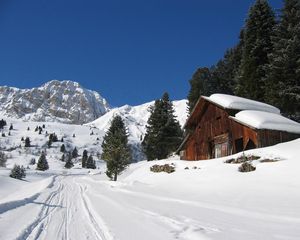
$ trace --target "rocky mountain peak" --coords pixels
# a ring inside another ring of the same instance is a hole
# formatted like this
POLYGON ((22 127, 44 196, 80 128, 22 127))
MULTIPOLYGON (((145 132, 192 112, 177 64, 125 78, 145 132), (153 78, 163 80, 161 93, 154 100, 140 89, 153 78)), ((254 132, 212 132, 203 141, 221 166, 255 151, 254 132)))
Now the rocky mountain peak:
POLYGON ((52 80, 39 87, 30 89, 20 89, 6 86, 0 87, 0 114, 11 117, 34 121, 52 121, 68 123, 81 124, 89 122, 94 120, 101 116, 110 110, 109 104, 107 102, 100 94, 94 91, 83 88, 79 83, 68 80, 61 81, 57 80, 52 80))

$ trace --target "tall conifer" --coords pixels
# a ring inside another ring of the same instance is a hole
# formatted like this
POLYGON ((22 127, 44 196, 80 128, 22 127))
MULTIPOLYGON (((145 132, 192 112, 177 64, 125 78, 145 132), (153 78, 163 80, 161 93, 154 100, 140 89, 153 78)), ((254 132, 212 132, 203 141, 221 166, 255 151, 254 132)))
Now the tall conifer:
POLYGON ((268 54, 272 53, 273 47, 271 37, 274 30, 275 22, 274 13, 266 0, 256 0, 255 4, 250 9, 248 18, 245 25, 244 34, 243 52, 239 72, 237 91, 238 95, 255 100, 264 101, 265 91, 266 68, 269 63, 268 54))

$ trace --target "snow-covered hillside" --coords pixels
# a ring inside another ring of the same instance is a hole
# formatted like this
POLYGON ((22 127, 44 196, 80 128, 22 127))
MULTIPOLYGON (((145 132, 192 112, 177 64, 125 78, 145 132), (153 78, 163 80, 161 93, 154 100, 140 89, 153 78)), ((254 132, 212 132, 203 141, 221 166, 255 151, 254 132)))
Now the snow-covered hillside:
POLYGON ((144 161, 132 165, 121 175, 119 183, 109 181, 103 172, 106 168, 101 162, 98 169, 89 174, 77 168, 69 170, 36 174, 34 170, 28 170, 27 181, 20 181, 9 178, 7 170, 0 169, 0 223, 1 239, 86 239, 133 240, 137 239, 150 240, 156 239, 171 240, 177 239, 184 240, 218 239, 223 240, 252 240, 257 239, 272 240, 281 239, 298 240, 300 236, 300 190, 299 160, 300 150, 300 139, 294 141, 262 149, 258 149, 245 152, 246 155, 253 154, 262 158, 252 162, 257 168, 255 172, 243 173, 237 171, 239 164, 227 164, 223 162, 228 158, 223 158, 204 161, 190 162, 173 159, 149 162, 144 161), (170 174, 164 173, 153 173, 149 169, 153 164, 175 163, 176 171, 170 174), (266 159, 277 159, 277 162, 260 162, 266 159))
POLYGON ((29 121, 46 121, 79 124, 86 123, 94 120, 101 116, 110 110, 109 104, 97 92, 85 89, 75 82, 69 81, 63 81, 53 80, 37 88, 27 89, 21 89, 4 86, 0 87, 0 114, 8 117, 21 119, 29 121))

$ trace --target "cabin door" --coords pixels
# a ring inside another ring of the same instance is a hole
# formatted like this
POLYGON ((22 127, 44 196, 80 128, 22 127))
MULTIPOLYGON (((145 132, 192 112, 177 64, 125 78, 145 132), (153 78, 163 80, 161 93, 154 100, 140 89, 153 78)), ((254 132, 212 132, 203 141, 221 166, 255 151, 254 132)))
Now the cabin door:
POLYGON ((227 156, 229 155, 229 141, 228 134, 224 134, 219 136, 218 136, 214 138, 214 157, 217 158, 227 156))

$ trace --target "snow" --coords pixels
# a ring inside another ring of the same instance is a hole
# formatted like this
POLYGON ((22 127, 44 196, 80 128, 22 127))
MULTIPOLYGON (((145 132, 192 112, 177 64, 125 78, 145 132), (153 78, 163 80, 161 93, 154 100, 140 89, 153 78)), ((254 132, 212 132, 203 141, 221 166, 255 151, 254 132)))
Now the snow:
MULTIPOLYGON (((109 181, 104 173, 105 165, 98 161, 98 169, 89 174, 78 167, 67 171, 63 170, 57 166, 56 170, 37 174, 34 170, 30 170, 26 182, 9 178, 7 169, 0 169, 0 239, 88 239, 129 240, 136 239, 151 240, 155 239, 172 240, 196 240, 209 239, 222 240, 285 239, 298 240, 300 236, 300 190, 299 160, 300 150, 300 139, 271 147, 246 151, 246 155, 253 154, 261 157, 280 160, 272 163, 263 163, 258 160, 252 162, 258 170, 248 173, 238 173, 238 164, 224 164, 225 159, 239 156, 239 154, 225 158, 193 162, 180 160, 176 157, 169 159, 149 162, 145 161, 133 164, 121 175, 118 182, 109 181), (149 169, 153 164, 175 163, 176 169, 175 173, 153 173, 149 169)), ((77 131, 78 137, 84 132, 77 131)), ((55 125, 61 129, 64 125, 55 125)))
POLYGON ((294 133, 299 133, 300 135, 300 124, 296 122, 277 114, 266 112, 247 110, 237 113, 233 119, 237 120, 237 121, 255 128, 258 129, 269 129, 273 130, 284 131, 294 133))
POLYGON ((255 110, 269 112, 277 114, 280 114, 280 110, 277 108, 273 106, 260 102, 240 97, 224 94, 214 94, 209 97, 203 97, 206 99, 223 107, 224 108, 228 109, 243 110, 255 110))

